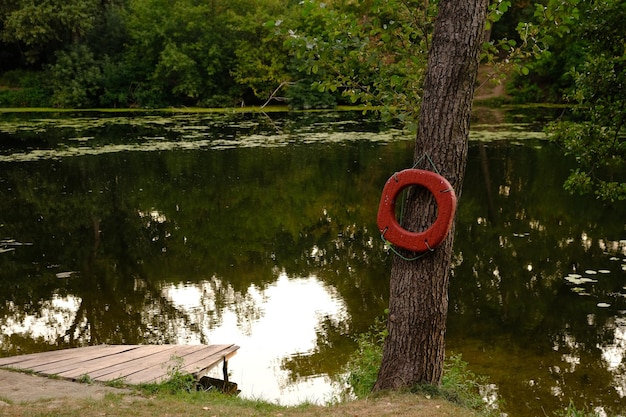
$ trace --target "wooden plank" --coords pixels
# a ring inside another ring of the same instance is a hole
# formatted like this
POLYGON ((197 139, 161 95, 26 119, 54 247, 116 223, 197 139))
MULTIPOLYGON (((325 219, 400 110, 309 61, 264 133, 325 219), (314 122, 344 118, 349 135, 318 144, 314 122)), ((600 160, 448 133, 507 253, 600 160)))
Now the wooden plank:
POLYGON ((134 384, 141 383, 160 382, 169 378, 172 369, 198 376, 201 372, 205 372, 233 356, 240 347, 232 344, 222 345, 102 345, 30 354, 4 358, 0 358, 0 367, 9 367, 17 369, 34 371, 46 375, 55 375, 73 380, 85 374, 96 381, 109 381, 121 378, 127 383, 134 384), (176 358, 180 358, 181 362, 177 363, 176 358))
POLYGON ((0 366, 7 367, 9 366, 14 367, 21 367, 17 369, 29 369, 28 367, 57 361, 82 355, 82 352, 97 350, 100 346, 90 346, 88 347, 74 348, 27 354, 8 357, 0 358, 0 366))
POLYGON ((120 345, 101 345, 90 351, 80 349, 70 349, 72 354, 71 356, 66 357, 61 360, 45 364, 37 365, 35 369, 41 372, 52 373, 56 372, 57 369, 72 368, 86 361, 98 359, 134 349, 134 346, 120 345))
POLYGON ((183 371, 197 376, 213 368, 225 360, 227 360, 235 354, 239 347, 233 344, 228 345, 214 345, 206 346, 206 348, 195 352, 189 355, 184 356, 184 365, 181 370, 183 371))
MULTIPOLYGON (((166 345, 159 345, 160 348, 153 351, 148 346, 140 350, 138 353, 146 352, 146 355, 139 356, 127 361, 121 362, 98 371, 89 374, 93 379, 97 380, 108 381, 123 378, 126 382, 131 383, 128 379, 130 376, 147 368, 156 366, 161 371, 162 375, 166 375, 168 371, 167 364, 181 347, 176 345, 171 345, 167 350, 162 347, 166 345)), ((147 381, 139 380, 137 383, 151 382, 147 381)))
POLYGON ((235 345, 204 345, 201 349, 197 349, 183 357, 185 365, 185 367, 189 366, 194 365, 199 362, 202 362, 216 355, 220 357, 222 352, 235 345))
POLYGON ((100 345, 87 348, 73 348, 67 350, 67 355, 58 355, 54 360, 50 360, 47 352, 39 353, 40 357, 35 360, 32 360, 21 362, 21 366, 28 366, 32 368, 41 369, 52 364, 61 365, 65 363, 69 363, 81 361, 87 358, 101 355, 102 349, 110 349, 113 351, 117 351, 127 349, 125 346, 114 346, 100 345))
MULTIPOLYGON (((139 383, 158 383, 168 379, 169 375, 166 373, 160 372, 161 370, 158 365, 152 365, 154 366, 147 367, 140 371, 128 376, 126 379, 127 382, 132 384, 139 383)), ((214 360, 213 367, 216 364, 221 362, 222 358, 219 354, 213 356, 214 360)), ((181 371, 185 371, 182 368, 181 371)))
POLYGON ((223 345, 223 348, 218 351, 213 352, 210 356, 204 356, 200 358, 190 358, 189 362, 186 361, 185 367, 182 369, 186 372, 202 376, 210 370, 225 360, 228 361, 233 356, 239 348, 239 346, 233 345, 223 345))
POLYGON ((145 345, 147 346, 134 345, 132 349, 126 350, 110 355, 103 356, 84 361, 73 367, 68 367, 63 370, 59 370, 54 373, 60 377, 69 378, 75 378, 84 375, 88 375, 92 378, 97 380, 95 376, 112 372, 115 367, 123 368, 128 366, 133 361, 140 363, 150 356, 163 351, 165 349, 172 349, 163 345, 145 345))
POLYGON ((182 368, 186 356, 195 349, 191 346, 182 346, 170 355, 166 357, 162 356, 160 361, 155 361, 137 370, 131 374, 128 374, 125 379, 131 384, 144 383, 160 382, 168 379, 172 375, 169 375, 174 367, 181 365, 180 372, 184 372, 182 368), (176 356, 182 359, 183 363, 179 364, 175 361, 176 356))
POLYGON ((86 362, 93 361, 97 361, 120 353, 134 350, 137 347, 122 345, 115 345, 111 346, 100 346, 96 349, 87 351, 76 352, 77 354, 65 359, 46 364, 31 366, 31 369, 37 372, 49 374, 57 374, 57 373, 81 367, 86 362))

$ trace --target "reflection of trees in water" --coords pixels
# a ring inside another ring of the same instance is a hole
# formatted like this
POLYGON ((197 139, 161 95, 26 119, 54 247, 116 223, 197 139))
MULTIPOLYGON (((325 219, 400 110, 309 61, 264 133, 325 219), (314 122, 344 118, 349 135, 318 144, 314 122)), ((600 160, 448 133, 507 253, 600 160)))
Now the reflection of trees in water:
POLYGON ((343 317, 337 318, 335 317, 323 316, 316 330, 316 341, 314 351, 306 352, 301 352, 285 358, 281 362, 281 368, 288 371, 288 383, 294 383, 314 376, 323 375, 334 377, 340 373, 348 358, 355 348, 356 343, 347 343, 347 338, 352 334, 348 322, 343 317))
POLYGON ((161 334, 163 329, 167 329, 166 336, 170 333, 166 343, 177 343, 192 342, 210 344, 209 334, 211 330, 220 326, 227 311, 232 311, 237 319, 237 324, 243 334, 251 334, 251 325, 263 315, 256 297, 249 292, 243 293, 235 291, 225 280, 214 276, 206 280, 191 284, 180 283, 176 285, 165 284, 162 289, 162 294, 175 309, 171 314, 164 314, 153 306, 145 311, 145 321, 159 320, 154 326, 156 334, 161 334))
POLYGON ((457 228, 456 265, 450 294, 451 304, 449 320, 450 348, 464 351, 464 356, 478 372, 486 374, 501 387, 500 394, 506 400, 520 397, 520 386, 506 382, 513 376, 527 385, 528 398, 542 398, 526 406, 538 414, 540 404, 549 409, 568 405, 569 399, 583 396, 591 401, 599 396, 609 403, 621 400, 614 386, 614 379, 624 379, 624 369, 614 368, 612 377, 601 354, 605 346, 615 346, 620 331, 614 325, 615 315, 626 308, 626 300, 623 295, 612 297, 615 292, 623 293, 620 266, 610 258, 626 249, 618 244, 625 216, 592 200, 575 198, 564 193, 561 186, 569 165, 551 148, 530 152, 521 148, 492 146, 479 154, 483 174, 468 175, 457 228), (578 288, 564 279, 570 273, 584 274, 589 269, 597 281, 584 284, 584 288, 578 288), (485 196, 485 186, 491 186, 491 197, 481 201, 470 196, 485 196), (611 310, 598 308, 597 303, 611 298, 611 310), (593 273, 602 269, 611 271, 601 277, 593 273), (489 211, 487 202, 496 208, 489 211), (516 363, 525 364, 517 369, 516 363))
MULTIPOLYGON (((360 219, 371 216, 376 204, 380 172, 364 168, 370 163, 354 157, 364 147, 367 159, 377 155, 368 144, 357 144, 338 153, 321 146, 313 159, 310 146, 288 153, 267 149, 186 153, 109 155, 42 162, 25 177, 18 164, 11 165, 7 176, 13 198, 3 200, 3 222, 10 224, 14 235, 31 238, 37 243, 27 256, 7 262, 11 267, 27 269, 34 279, 28 291, 13 294, 14 305, 27 311, 33 300, 47 300, 54 292, 73 295, 79 302, 73 320, 53 343, 63 346, 102 343, 159 343, 175 341, 182 334, 206 343, 208 331, 220 324, 225 310, 234 310, 240 327, 250 326, 261 314, 256 300, 246 293, 253 286, 260 290, 275 282, 281 270, 293 277, 314 275, 339 291, 351 309, 359 312, 350 324, 362 328, 382 310, 383 298, 371 290, 386 286, 385 280, 371 284, 373 273, 384 272, 384 266, 370 260, 372 237, 360 219), (202 288, 204 304, 188 312, 164 295, 163 287, 178 282, 202 288), (54 273, 68 269, 80 272, 68 279, 58 280, 54 273), (342 179, 347 170, 355 175, 348 185, 342 179), (314 247, 320 248, 318 256, 310 256, 314 247), (38 267, 24 267, 35 259, 38 267), (37 184, 38 193, 32 193, 32 184, 37 184), (371 202, 362 205, 364 197, 371 202)), ((42 350, 51 342, 34 342, 30 350, 42 350)), ((4 283, 16 278, 5 268, 4 283)), ((35 306, 28 311, 33 316, 43 313, 35 306)))

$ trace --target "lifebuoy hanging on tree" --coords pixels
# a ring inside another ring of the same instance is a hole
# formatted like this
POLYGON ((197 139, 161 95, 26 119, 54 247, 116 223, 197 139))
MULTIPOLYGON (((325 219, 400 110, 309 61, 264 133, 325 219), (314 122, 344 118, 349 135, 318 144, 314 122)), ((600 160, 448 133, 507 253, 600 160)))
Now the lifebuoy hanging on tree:
POLYGON ((417 169, 406 169, 391 176, 384 186, 380 202, 377 218, 377 223, 382 236, 387 241, 396 246, 416 252, 424 252, 435 248, 440 245, 450 231, 455 213, 457 199, 453 188, 445 178, 435 172, 417 169), (422 186, 431 192, 435 198, 438 213, 435 222, 425 232, 412 232, 402 228, 396 218, 395 211, 395 202, 400 192, 405 188, 410 186, 422 186))

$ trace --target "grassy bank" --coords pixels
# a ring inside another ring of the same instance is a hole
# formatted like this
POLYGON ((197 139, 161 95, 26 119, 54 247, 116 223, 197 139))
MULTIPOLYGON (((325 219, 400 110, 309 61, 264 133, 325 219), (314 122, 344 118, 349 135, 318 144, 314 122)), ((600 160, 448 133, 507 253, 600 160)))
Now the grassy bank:
MULTIPOLYGON (((218 392, 207 392, 197 391, 191 392, 147 389, 144 387, 118 394, 108 394, 100 399, 79 399, 64 397, 68 392, 58 392, 48 399, 19 402, 4 401, 0 392, 0 416, 13 417, 73 417, 96 416, 139 417, 171 417, 175 416, 230 417, 371 417, 401 416, 406 417, 485 417, 492 414, 470 409, 439 397, 430 395, 424 392, 415 393, 405 392, 388 392, 371 395, 361 399, 334 403, 323 406, 308 404, 286 407, 259 400, 251 400, 222 394, 218 392)), ((556 417, 597 417, 592 411, 576 409, 572 403, 568 408, 549 416, 556 417)))
POLYGON ((168 416, 250 417, 256 416, 291 417, 342 416, 376 417, 387 416, 423 417, 464 416, 480 416, 472 411, 441 399, 428 398, 424 395, 405 393, 387 393, 363 399, 324 406, 306 404, 294 407, 283 407, 262 401, 248 400, 215 393, 196 392, 190 393, 149 395, 139 390, 136 394, 108 395, 101 400, 72 400, 60 398, 56 399, 0 406, 0 415, 10 417, 25 416, 58 417, 109 416, 129 417, 168 416))

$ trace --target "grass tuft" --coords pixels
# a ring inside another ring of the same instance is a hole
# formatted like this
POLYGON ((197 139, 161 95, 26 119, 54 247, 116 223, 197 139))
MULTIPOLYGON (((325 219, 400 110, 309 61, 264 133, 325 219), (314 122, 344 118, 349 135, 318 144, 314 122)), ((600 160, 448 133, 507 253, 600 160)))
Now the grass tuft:
POLYGON ((598 414, 590 410, 586 407, 582 409, 578 409, 571 400, 567 408, 561 412, 557 413, 557 416, 562 417, 597 417, 598 414))
POLYGON ((164 382, 151 384, 143 384, 139 386, 141 390, 148 394, 170 394, 174 395, 182 393, 188 393, 195 392, 197 384, 196 378, 192 375, 183 371, 184 365, 184 359, 177 356, 172 356, 167 364, 166 363, 168 379, 164 382))
POLYGON ((121 378, 117 378, 113 380, 105 382, 104 385, 108 387, 117 388, 125 388, 129 386, 126 382, 124 378, 123 377, 121 378))
POLYGON ((80 376, 79 377, 76 381, 77 382, 86 384, 90 385, 94 383, 94 381, 88 374, 84 374, 80 376))

